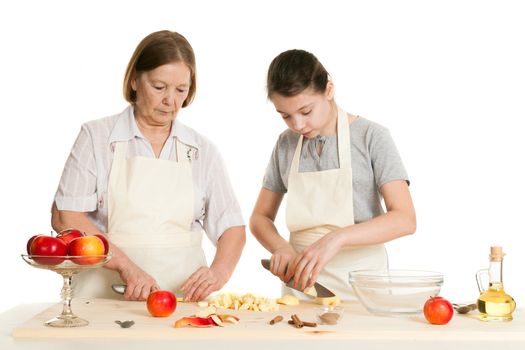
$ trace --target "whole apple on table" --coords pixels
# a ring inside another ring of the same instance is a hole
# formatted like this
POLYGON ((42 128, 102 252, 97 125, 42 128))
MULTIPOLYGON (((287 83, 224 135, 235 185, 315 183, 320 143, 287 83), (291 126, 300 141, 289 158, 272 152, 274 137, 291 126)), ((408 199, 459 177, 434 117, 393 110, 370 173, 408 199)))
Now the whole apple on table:
POLYGON ((434 297, 431 297, 425 302, 423 310, 424 315, 428 322, 432 324, 439 325, 443 325, 448 323, 452 319, 453 315, 453 309, 452 305, 449 301, 442 297, 438 296, 434 297))
POLYGON ((58 233, 56 237, 41 234, 32 236, 28 241, 26 248, 28 253, 36 263, 46 265, 57 265, 64 261, 68 256, 72 256, 70 260, 79 265, 89 265, 98 263, 104 259, 103 255, 107 254, 109 250, 109 244, 105 236, 100 234, 92 235, 87 235, 79 230, 75 229, 67 229, 58 233))
POLYGON ((157 317, 165 317, 169 316, 176 310, 177 304, 177 299, 175 295, 171 291, 165 290, 158 290, 149 294, 146 304, 149 312, 152 316, 157 317))

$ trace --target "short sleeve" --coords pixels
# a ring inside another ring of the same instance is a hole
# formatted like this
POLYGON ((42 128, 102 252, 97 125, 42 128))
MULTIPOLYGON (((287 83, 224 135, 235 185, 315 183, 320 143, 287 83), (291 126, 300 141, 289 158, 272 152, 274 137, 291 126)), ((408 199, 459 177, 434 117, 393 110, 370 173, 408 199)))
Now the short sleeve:
POLYGON ((282 193, 287 193, 287 188, 283 181, 283 175, 281 172, 280 158, 282 134, 276 143, 272 152, 270 160, 267 166, 265 174, 263 180, 263 187, 273 192, 282 193))
POLYGON ((203 226, 206 234, 215 246, 217 241, 226 230, 232 227, 245 225, 244 223, 241 210, 236 198, 225 166, 221 156, 214 147, 209 147, 212 154, 208 157, 211 161, 207 171, 206 188, 205 215, 203 222, 203 226))
POLYGON ((370 155, 376 184, 378 188, 389 182, 397 180, 405 180, 409 184, 409 178, 401 159, 400 155, 388 129, 381 127, 374 130, 370 139, 370 155))
POLYGON ((65 210, 81 212, 88 212, 95 211, 97 207, 96 181, 97 177, 96 166, 92 138, 89 131, 85 125, 83 125, 70 153, 65 165, 55 197, 55 202, 59 210, 65 210))

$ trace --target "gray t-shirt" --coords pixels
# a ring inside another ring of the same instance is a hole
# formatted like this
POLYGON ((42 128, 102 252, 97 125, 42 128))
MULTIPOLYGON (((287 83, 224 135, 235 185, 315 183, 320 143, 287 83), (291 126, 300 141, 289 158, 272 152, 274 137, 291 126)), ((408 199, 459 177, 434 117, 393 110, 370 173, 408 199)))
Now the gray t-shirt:
MULTIPOLYGON (((378 190, 382 185, 395 180, 405 180, 409 182, 408 176, 395 145, 387 128, 364 118, 360 117, 350 124, 351 152, 351 160, 353 176, 353 187, 354 221, 357 223, 369 220, 385 212, 381 205, 381 196, 378 190)), ((299 139, 299 135, 288 129, 280 135, 275 146, 263 180, 263 187, 274 192, 286 193, 289 173, 293 156, 299 139)), ((337 148, 337 135, 319 136, 313 139, 303 138, 303 144, 299 166, 299 172, 318 171, 339 168, 339 162, 337 148), (316 148, 320 143, 322 150, 319 157, 316 148)))

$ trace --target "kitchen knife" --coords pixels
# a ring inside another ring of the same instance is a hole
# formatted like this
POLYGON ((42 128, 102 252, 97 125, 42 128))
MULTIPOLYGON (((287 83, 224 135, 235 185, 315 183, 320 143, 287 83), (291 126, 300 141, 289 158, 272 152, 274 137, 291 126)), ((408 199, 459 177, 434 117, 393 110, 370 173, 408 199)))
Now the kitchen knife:
MULTIPOLYGON (((124 294, 126 289, 126 285, 124 284, 112 284, 111 288, 115 293, 123 295, 124 294)), ((176 296, 178 302, 179 302, 183 301, 183 297, 182 292, 178 292, 178 291, 174 293, 176 296)))
MULTIPOLYGON (((294 282, 293 278, 285 285, 288 287, 301 292, 309 296, 314 297, 326 298, 335 296, 335 294, 328 289, 322 285, 316 282, 312 288, 306 288, 305 290, 301 290, 300 287, 294 287, 294 282)), ((265 269, 270 270, 270 259, 261 259, 261 264, 265 269)))

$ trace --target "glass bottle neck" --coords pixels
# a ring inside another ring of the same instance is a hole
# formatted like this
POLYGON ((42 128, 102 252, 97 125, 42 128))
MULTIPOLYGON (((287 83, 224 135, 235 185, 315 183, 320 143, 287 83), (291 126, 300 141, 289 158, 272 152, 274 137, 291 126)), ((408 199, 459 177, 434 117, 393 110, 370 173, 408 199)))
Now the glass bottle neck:
POLYGON ((489 285, 492 287, 496 287, 501 286, 501 288, 503 283, 502 276, 502 261, 490 261, 489 270, 489 285))

